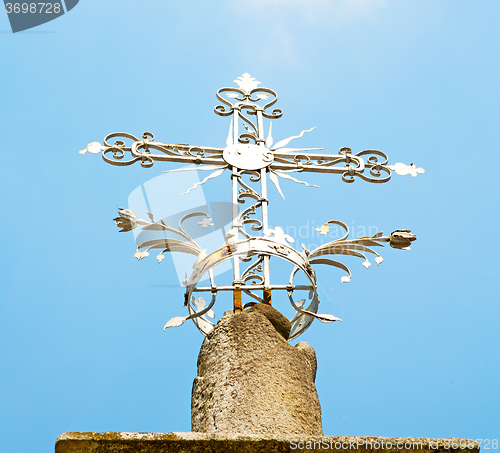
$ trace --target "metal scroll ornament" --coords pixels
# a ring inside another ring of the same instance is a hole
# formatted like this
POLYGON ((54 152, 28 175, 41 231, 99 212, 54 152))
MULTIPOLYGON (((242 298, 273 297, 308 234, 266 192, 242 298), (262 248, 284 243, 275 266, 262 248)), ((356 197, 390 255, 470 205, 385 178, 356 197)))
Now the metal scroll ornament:
POLYGON ((318 313, 319 303, 315 266, 320 264, 340 268, 345 274, 340 283, 350 282, 351 274, 349 268, 332 256, 354 256, 362 259, 363 266, 370 267, 369 255, 373 255, 377 266, 384 260, 374 249, 388 243, 391 247, 406 250, 417 237, 408 230, 396 230, 389 237, 379 233, 372 236, 350 239, 347 224, 337 220, 329 220, 316 230, 326 236, 332 224, 344 230, 344 235, 313 250, 307 250, 303 244, 300 251, 292 246, 294 240, 279 227, 271 228, 268 223, 268 180, 272 183, 280 195, 285 198, 279 182, 282 178, 311 187, 319 187, 293 177, 294 173, 329 173, 340 174, 344 182, 351 183, 357 178, 374 183, 386 183, 394 172, 400 175, 425 173, 421 167, 399 163, 389 166, 387 154, 377 150, 366 150, 356 153, 345 147, 340 149, 338 154, 318 153, 323 148, 291 148, 289 144, 315 128, 302 131, 297 135, 275 142, 272 135, 272 121, 282 117, 282 110, 273 108, 278 98, 276 92, 267 88, 259 87, 260 83, 248 74, 244 74, 235 80, 237 87, 219 89, 216 95, 220 103, 215 108, 215 114, 231 118, 225 148, 204 147, 156 142, 153 133, 145 132, 141 138, 125 133, 110 133, 104 140, 104 145, 94 141, 79 153, 101 153, 104 160, 113 165, 125 166, 139 163, 146 168, 152 167, 156 161, 196 164, 195 167, 174 169, 165 172, 200 170, 210 171, 207 177, 191 188, 187 188, 186 193, 226 172, 230 174, 232 185, 233 219, 231 228, 226 234, 225 242, 215 250, 207 252, 183 229, 183 223, 190 218, 198 218, 198 223, 202 228, 211 225, 211 218, 205 212, 194 212, 183 217, 176 228, 148 213, 149 220, 140 219, 131 209, 119 209, 115 222, 122 233, 138 227, 165 233, 164 237, 140 243, 134 255, 139 261, 155 251, 158 262, 162 261, 168 252, 188 253, 196 257, 191 274, 184 282, 186 287, 185 298, 188 314, 172 318, 166 323, 165 328, 181 325, 190 318, 203 334, 207 335, 214 328, 214 306, 219 292, 228 291, 233 294, 233 310, 229 313, 237 313, 256 302, 271 304, 272 294, 278 291, 285 291, 294 310, 289 340, 296 338, 308 328, 315 318, 325 323, 341 320, 333 315, 318 313), (271 283, 270 259, 275 257, 291 263, 293 269, 288 282, 281 284, 271 283), (230 285, 216 284, 213 271, 215 267, 228 260, 233 263, 233 278, 230 285), (293 283, 298 273, 305 277, 306 284, 293 283), (295 300, 294 296, 302 291, 307 291, 307 297, 295 300), (211 286, 198 285, 207 275, 211 286), (208 302, 197 293, 208 293, 208 302), (266 132, 263 119, 270 120, 266 132), (243 297, 253 301, 243 305, 243 297))

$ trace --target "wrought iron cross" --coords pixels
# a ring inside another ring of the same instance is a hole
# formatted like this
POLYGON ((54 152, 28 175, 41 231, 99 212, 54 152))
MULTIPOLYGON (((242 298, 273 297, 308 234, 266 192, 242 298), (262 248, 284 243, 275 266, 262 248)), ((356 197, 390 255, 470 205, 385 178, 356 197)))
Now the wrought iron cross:
POLYGON ((229 170, 232 182, 233 221, 225 241, 219 248, 208 253, 200 247, 181 226, 187 219, 202 216, 201 226, 209 226, 211 219, 205 212, 195 212, 182 217, 177 228, 155 219, 152 213, 148 213, 150 220, 139 219, 136 213, 128 209, 121 209, 115 221, 122 231, 129 231, 141 225, 143 230, 156 230, 174 235, 178 238, 160 238, 140 243, 134 256, 140 260, 149 254, 149 250, 159 249, 158 262, 162 261, 165 252, 181 252, 197 256, 191 275, 184 283, 186 287, 185 300, 190 315, 175 317, 166 323, 165 328, 181 325, 190 318, 205 336, 211 331, 214 325, 207 317, 214 317, 212 309, 219 291, 233 292, 233 312, 240 312, 247 306, 242 304, 242 293, 259 302, 271 304, 273 291, 286 291, 295 313, 289 339, 296 338, 307 329, 315 318, 323 322, 333 322, 341 319, 329 314, 318 314, 319 301, 316 276, 313 265, 324 264, 342 269, 348 274, 341 278, 341 283, 350 281, 351 273, 348 267, 341 262, 324 257, 328 255, 348 255, 363 258, 363 264, 367 269, 370 265, 364 253, 375 254, 375 263, 380 264, 384 259, 370 247, 380 246, 387 241, 393 248, 406 249, 417 238, 408 230, 397 230, 387 237, 381 233, 348 240, 349 230, 346 224, 332 219, 316 229, 325 236, 331 225, 338 225, 346 232, 342 237, 309 251, 303 244, 300 252, 290 245, 295 241, 278 227, 271 229, 268 223, 268 177, 283 198, 278 179, 283 178, 308 186, 313 186, 290 175, 307 172, 341 174, 343 182, 352 183, 357 177, 372 183, 384 183, 390 180, 393 171, 400 175, 424 173, 424 169, 400 163, 389 165, 386 154, 377 150, 366 150, 353 154, 350 148, 343 148, 335 155, 317 153, 323 148, 288 148, 287 144, 313 129, 303 131, 298 135, 274 143, 270 121, 266 137, 263 119, 274 120, 283 116, 280 109, 269 110, 277 103, 277 92, 267 88, 259 87, 260 83, 246 73, 234 80, 238 87, 218 89, 216 96, 221 103, 214 108, 217 115, 231 117, 225 149, 156 142, 152 133, 146 131, 141 139, 127 133, 112 133, 105 137, 104 146, 97 142, 91 143, 79 153, 102 153, 103 160, 114 165, 125 166, 140 162, 142 167, 149 168, 157 161, 193 164, 197 166, 166 171, 210 170, 211 174, 186 192, 229 170), (271 283, 270 257, 277 257, 294 265, 288 284, 271 283), (227 260, 232 260, 234 273, 232 285, 216 285, 212 268, 227 260), (294 285, 294 278, 299 271, 307 278, 308 285, 294 285), (309 292, 308 299, 294 300, 293 293, 304 290, 309 292), (203 297, 196 298, 192 293, 209 292, 212 297, 208 306, 203 297), (245 203, 247 198, 254 202, 241 211, 238 206, 245 203), (208 274, 210 286, 197 285, 208 274), (132 145, 126 145, 124 139, 132 140, 132 145), (242 271, 242 263, 248 266, 242 271), (258 236, 250 233, 261 232, 258 236))

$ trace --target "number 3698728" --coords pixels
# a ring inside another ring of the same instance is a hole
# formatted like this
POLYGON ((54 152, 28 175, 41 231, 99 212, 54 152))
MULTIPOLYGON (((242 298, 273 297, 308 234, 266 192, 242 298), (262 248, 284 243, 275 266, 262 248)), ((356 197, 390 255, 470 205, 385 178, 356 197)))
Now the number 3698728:
POLYGON ((61 11, 61 3, 6 3, 6 10, 8 14, 14 13, 16 14, 20 13, 23 14, 48 13, 52 13, 59 14, 61 11))

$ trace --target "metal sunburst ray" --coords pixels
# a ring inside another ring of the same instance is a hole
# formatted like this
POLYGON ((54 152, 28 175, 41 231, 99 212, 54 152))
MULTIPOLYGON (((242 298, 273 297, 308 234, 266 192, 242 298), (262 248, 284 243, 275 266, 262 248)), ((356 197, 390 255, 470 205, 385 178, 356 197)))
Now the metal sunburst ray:
POLYGON ((184 195, 188 193, 197 187, 202 185, 206 183, 209 180, 217 177, 221 175, 228 167, 227 165, 221 168, 220 168, 209 175, 200 182, 197 183, 186 191, 180 195, 184 195))
POLYGON ((304 130, 298 135, 289 137, 276 143, 274 147, 271 149, 274 151, 285 146, 286 145, 291 141, 295 139, 301 138, 306 132, 310 132, 316 128, 317 127, 314 127, 308 130, 304 130))
POLYGON ((233 118, 231 118, 230 123, 229 129, 228 136, 226 140, 226 146, 229 146, 233 144, 233 118))
POLYGON ((274 185, 279 193, 284 200, 285 198, 285 197, 280 187, 278 177, 276 173, 272 170, 270 170, 269 175, 271 181, 274 185))
POLYGON ((319 188, 320 186, 312 184, 310 184, 304 181, 301 181, 287 174, 287 173, 292 172, 296 172, 299 170, 287 171, 285 172, 280 170, 276 170, 270 169, 270 174, 273 173, 278 176, 282 178, 291 180, 296 183, 305 185, 308 187, 314 187, 319 188))
POLYGON ((266 142, 266 147, 269 149, 271 149, 273 143, 272 130, 272 122, 271 120, 269 127, 268 137, 267 138, 265 144, 266 142))

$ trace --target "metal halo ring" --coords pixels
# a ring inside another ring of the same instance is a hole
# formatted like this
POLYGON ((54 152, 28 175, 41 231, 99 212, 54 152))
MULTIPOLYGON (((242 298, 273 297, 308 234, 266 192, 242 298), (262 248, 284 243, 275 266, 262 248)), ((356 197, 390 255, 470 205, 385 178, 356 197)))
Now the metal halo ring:
MULTIPOLYGON (((305 309, 316 314, 319 302, 314 272, 310 266, 307 258, 301 253, 289 246, 264 238, 256 237, 247 240, 230 244, 225 244, 221 247, 203 258, 194 268, 186 287, 186 299, 188 302, 188 310, 190 315, 196 313, 190 303, 191 297, 197 285, 204 275, 216 266, 229 259, 241 256, 266 255, 276 256, 289 262, 295 266, 290 281, 292 281, 294 276, 299 269, 306 275, 312 286, 313 290, 312 303, 305 309), (281 252, 285 247, 288 252, 286 255, 278 251, 275 245, 279 245, 281 252)), ((292 324, 292 329, 289 340, 296 338, 310 326, 314 318, 306 314, 301 313, 298 311, 291 320, 292 324)), ((213 328, 213 324, 204 326, 197 322, 197 318, 193 316, 192 320, 203 335, 207 336, 213 328)), ((289 291, 289 297, 295 310, 296 305, 293 301, 289 291)))

